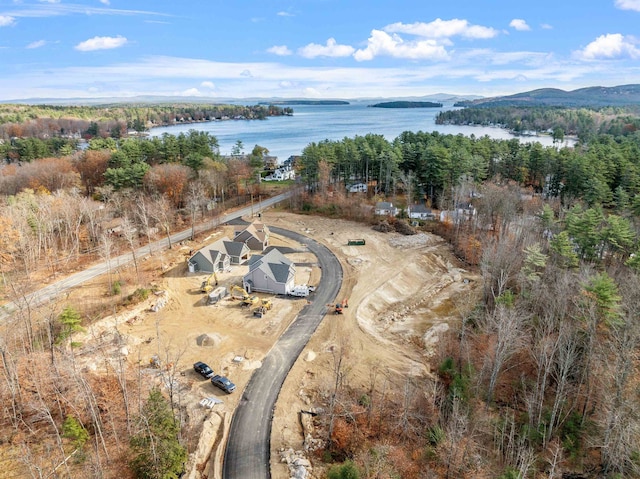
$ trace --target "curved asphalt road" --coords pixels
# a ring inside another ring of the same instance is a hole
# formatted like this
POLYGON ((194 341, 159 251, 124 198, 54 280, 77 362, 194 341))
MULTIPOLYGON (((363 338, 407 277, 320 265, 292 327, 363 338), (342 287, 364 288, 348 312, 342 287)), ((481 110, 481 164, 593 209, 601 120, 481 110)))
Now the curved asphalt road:
POLYGON ((237 407, 232 420, 224 457, 223 472, 223 479, 267 479, 271 478, 270 465, 270 444, 272 416, 276 400, 287 374, 327 312, 326 304, 334 302, 342 283, 342 268, 338 260, 329 249, 314 240, 302 235, 276 227, 269 227, 272 232, 288 237, 307 245, 308 249, 315 254, 322 269, 321 281, 311 298, 312 302, 304 307, 296 319, 283 334, 265 358, 261 367, 254 372, 237 407))

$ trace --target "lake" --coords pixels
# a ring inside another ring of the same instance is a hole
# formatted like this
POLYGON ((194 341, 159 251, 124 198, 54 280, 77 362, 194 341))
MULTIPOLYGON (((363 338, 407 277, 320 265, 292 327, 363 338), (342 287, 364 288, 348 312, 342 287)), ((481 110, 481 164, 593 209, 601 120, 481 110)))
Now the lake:
POLYGON ((294 111, 294 116, 269 117, 265 120, 233 120, 184 124, 154 128, 150 131, 150 136, 159 136, 165 133, 176 135, 191 129, 208 132, 217 138, 221 155, 231 154, 231 150, 239 139, 243 142, 245 153, 249 153, 256 144, 268 149, 270 155, 277 156, 281 163, 292 155, 300 155, 305 147, 310 143, 325 140, 340 140, 370 133, 383 135, 390 142, 405 131, 421 131, 428 132, 437 131, 443 134, 463 135, 481 137, 486 135, 495 139, 510 139, 517 138, 522 142, 539 142, 545 146, 551 146, 553 142, 551 136, 528 137, 516 136, 501 128, 476 126, 436 125, 435 118, 439 111, 453 108, 452 105, 445 105, 441 108, 424 108, 396 109, 367 107, 371 102, 354 101, 347 105, 291 105, 294 111))

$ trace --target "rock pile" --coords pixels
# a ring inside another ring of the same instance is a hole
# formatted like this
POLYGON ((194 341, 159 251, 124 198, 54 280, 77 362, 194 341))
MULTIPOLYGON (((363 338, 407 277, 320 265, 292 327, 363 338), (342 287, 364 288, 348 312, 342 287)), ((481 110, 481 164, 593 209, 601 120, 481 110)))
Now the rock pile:
POLYGON ((150 311, 155 312, 159 311, 161 309, 166 305, 168 301, 168 297, 166 293, 166 291, 162 291, 154 293, 158 298, 155 304, 154 304, 150 307, 150 311))
POLYGON ((291 448, 287 449, 280 450, 281 458, 281 462, 286 463, 288 467, 290 479, 309 479, 311 476, 312 467, 310 461, 307 459, 302 451, 295 451, 291 448))
POLYGON ((424 233, 420 233, 415 235, 405 236, 400 236, 394 237, 389 240, 390 245, 397 248, 415 247, 429 245, 438 242, 435 236, 424 233))

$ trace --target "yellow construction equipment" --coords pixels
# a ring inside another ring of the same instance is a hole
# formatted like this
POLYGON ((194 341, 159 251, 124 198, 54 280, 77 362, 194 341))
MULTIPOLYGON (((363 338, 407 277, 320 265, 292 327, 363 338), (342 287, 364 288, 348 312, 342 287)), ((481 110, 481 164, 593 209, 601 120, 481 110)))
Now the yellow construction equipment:
POLYGON ((272 303, 271 299, 262 299, 260 305, 261 306, 259 306, 253 310, 253 315, 260 318, 266 314, 271 308, 272 310, 272 303))
POLYGON ((215 288, 213 287, 218 285, 218 280, 216 272, 214 271, 206 280, 202 282, 201 287, 201 292, 204 293, 208 293, 212 291, 215 288))
POLYGON ((265 310, 266 311, 272 309, 272 303, 271 299, 263 299, 261 305, 265 310))
POLYGON ((230 290, 231 296, 235 299, 239 299, 244 300, 249 297, 249 295, 244 289, 239 286, 235 285, 233 285, 230 290))
POLYGON ((251 296, 247 295, 247 297, 243 298, 241 305, 243 307, 251 307, 256 305, 260 303, 260 298, 257 296, 251 296))

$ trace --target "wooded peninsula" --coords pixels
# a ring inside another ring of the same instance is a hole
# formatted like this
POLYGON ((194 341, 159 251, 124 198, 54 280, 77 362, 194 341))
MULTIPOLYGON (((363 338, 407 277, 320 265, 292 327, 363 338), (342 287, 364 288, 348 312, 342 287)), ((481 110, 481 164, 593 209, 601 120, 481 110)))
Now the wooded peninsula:
POLYGON ((53 137, 62 139, 104 137, 120 138, 126 136, 129 130, 142 132, 154 127, 190 123, 238 119, 251 120, 261 120, 271 116, 291 115, 294 111, 288 107, 283 108, 275 105, 257 105, 249 106, 221 104, 184 103, 186 104, 109 104, 92 106, 52 105, 0 104, 0 139, 21 138, 37 138, 44 139, 53 137))

